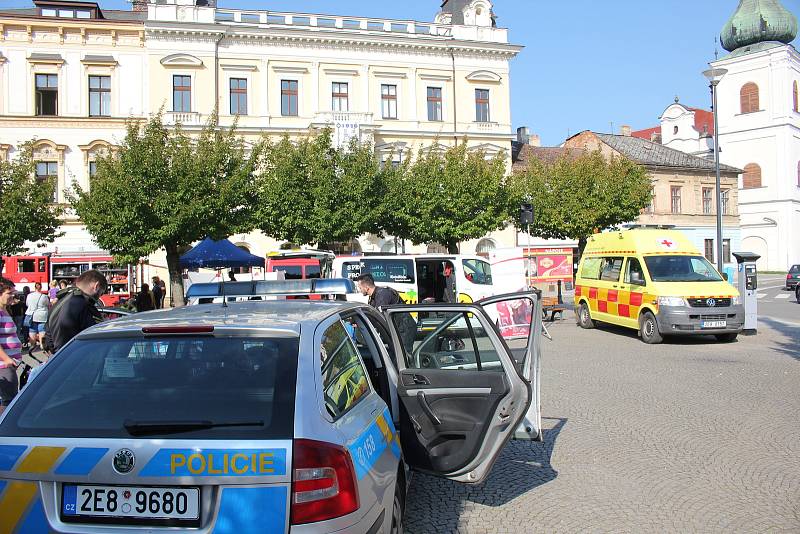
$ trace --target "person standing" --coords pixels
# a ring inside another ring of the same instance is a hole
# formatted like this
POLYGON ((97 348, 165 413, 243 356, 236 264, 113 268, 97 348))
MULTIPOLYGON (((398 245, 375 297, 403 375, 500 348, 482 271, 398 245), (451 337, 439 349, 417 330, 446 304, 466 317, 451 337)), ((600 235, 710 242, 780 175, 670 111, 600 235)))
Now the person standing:
POLYGON ((8 309, 17 329, 17 335, 19 339, 22 339, 21 335, 25 312, 25 305, 20 294, 14 291, 13 297, 8 309))
POLYGON ((18 393, 19 383, 17 369, 21 361, 21 343, 17 334, 17 329, 8 310, 15 295, 14 283, 0 276, 0 415, 18 393))
POLYGON ((28 354, 32 354, 38 344, 44 350, 44 341, 46 334, 46 325, 48 318, 50 301, 47 294, 42 293, 42 283, 36 282, 34 286, 34 291, 28 295, 26 303, 27 308, 24 323, 29 328, 29 343, 28 354))
POLYGON ((445 281, 445 285, 443 293, 443 302, 448 303, 457 303, 457 299, 455 277, 453 270, 453 266, 450 262, 446 262, 444 266, 443 273, 445 281))
MULTIPOLYGON (((405 304, 397 291, 390 287, 376 287, 374 277, 368 272, 357 277, 356 280, 359 290, 363 296, 369 296, 368 304, 372 307, 378 309, 387 306, 405 304)), ((413 343, 416 336, 417 325, 410 313, 400 313, 394 318, 398 334, 401 339, 401 343, 408 354, 412 353, 413 347, 413 343)))
POLYGON ((54 353, 61 348, 80 332, 102 321, 102 317, 97 308, 97 303, 101 295, 108 290, 108 282, 106 278, 100 271, 92 269, 84 272, 75 280, 74 287, 69 287, 58 292, 58 301, 51 311, 47 326, 48 333, 46 347, 49 352, 54 353))
POLYGON ((143 283, 140 290, 136 296, 136 306, 137 312, 142 312, 154 310, 155 308, 154 298, 149 286, 147 283, 143 283))
POLYGON ((152 291, 155 309, 162 309, 163 305, 164 294, 162 289, 160 280, 158 276, 154 276, 152 279, 152 291))
POLYGON ((27 306, 27 299, 31 292, 29 286, 24 286, 20 300, 22 305, 22 309, 23 315, 22 325, 20 329, 19 338, 23 344, 22 349, 27 351, 29 344, 28 346, 29 334, 29 326, 26 322, 27 306))

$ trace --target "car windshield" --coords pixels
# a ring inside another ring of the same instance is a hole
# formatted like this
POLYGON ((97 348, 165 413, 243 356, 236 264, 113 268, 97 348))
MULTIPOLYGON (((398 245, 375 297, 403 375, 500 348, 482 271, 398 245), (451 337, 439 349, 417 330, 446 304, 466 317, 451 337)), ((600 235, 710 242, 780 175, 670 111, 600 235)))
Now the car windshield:
POLYGON ((800 265, 794 265, 790 268, 789 273, 791 274, 795 274, 800 273, 800 265))
POLYGON ((492 276, 490 264, 486 261, 474 259, 464 259, 462 263, 464 270, 464 275, 467 280, 475 284, 484 285, 492 285, 492 276))
POLYGON ((717 282, 723 280, 714 267, 703 256, 666 255, 646 256, 645 261, 652 282, 717 282))
POLYGON ((0 436, 78 437, 127 438, 145 433, 149 437, 200 439, 287 439, 293 436, 295 386, 299 341, 291 337, 262 338, 250 337, 175 336, 171 337, 141 337, 75 340, 59 353, 21 393, 17 403, 0 426, 0 436))

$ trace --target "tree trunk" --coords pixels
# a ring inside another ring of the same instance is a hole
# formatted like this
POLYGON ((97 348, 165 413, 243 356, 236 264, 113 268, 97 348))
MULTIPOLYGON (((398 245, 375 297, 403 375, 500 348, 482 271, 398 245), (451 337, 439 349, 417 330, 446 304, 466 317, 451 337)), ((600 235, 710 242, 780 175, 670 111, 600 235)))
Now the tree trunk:
POLYGON ((0 273, 2 273, 4 268, 5 261, 2 255, 0 255, 0 273))
POLYGON ((449 254, 459 254, 459 251, 458 242, 454 241, 451 241, 446 244, 447 249, 449 254))
POLYGON ((575 259, 575 262, 579 261, 583 254, 585 248, 588 242, 588 237, 581 237, 578 241, 578 257, 579 258, 575 259))
POLYGON ((185 306, 184 287, 182 272, 180 265, 180 248, 176 245, 166 245, 166 257, 170 282, 170 289, 171 305, 174 307, 180 307, 185 306))

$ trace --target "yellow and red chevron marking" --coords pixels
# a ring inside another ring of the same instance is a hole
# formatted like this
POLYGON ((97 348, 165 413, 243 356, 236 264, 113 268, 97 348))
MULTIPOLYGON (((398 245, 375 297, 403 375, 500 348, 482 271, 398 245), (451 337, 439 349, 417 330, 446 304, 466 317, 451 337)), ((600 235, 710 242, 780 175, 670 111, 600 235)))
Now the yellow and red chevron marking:
POLYGON ((626 318, 637 318, 643 305, 646 301, 651 302, 654 297, 649 294, 638 292, 624 291, 586 286, 576 286, 575 291, 575 298, 577 303, 581 297, 585 297, 589 305, 591 311, 609 314, 626 318))
MULTIPOLYGON (((17 526, 29 512, 32 505, 38 496, 38 484, 33 481, 10 481, 0 496, 0 534, 10 534, 14 532, 17 526)), ((54 447, 38 446, 32 448, 19 464, 14 471, 21 473, 49 473, 66 449, 62 447, 54 447)))

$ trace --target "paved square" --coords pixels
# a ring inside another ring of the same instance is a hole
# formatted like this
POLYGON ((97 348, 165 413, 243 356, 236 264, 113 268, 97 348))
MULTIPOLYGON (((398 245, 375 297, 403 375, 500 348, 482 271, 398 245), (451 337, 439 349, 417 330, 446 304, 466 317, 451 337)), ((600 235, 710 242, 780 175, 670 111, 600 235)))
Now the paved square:
POLYGON ((761 323, 758 336, 742 337, 733 344, 718 344, 712 339, 682 339, 655 346, 644 345, 632 331, 610 327, 587 331, 576 328, 569 313, 568 319, 549 328, 555 340, 544 340, 543 411, 546 435, 545 443, 511 443, 499 458, 488 481, 478 486, 466 486, 423 475, 415 475, 407 508, 406 530, 413 533, 601 532, 800 532, 800 318, 797 325, 767 319, 761 323))

